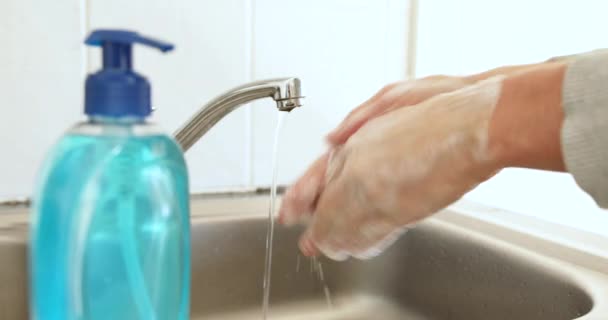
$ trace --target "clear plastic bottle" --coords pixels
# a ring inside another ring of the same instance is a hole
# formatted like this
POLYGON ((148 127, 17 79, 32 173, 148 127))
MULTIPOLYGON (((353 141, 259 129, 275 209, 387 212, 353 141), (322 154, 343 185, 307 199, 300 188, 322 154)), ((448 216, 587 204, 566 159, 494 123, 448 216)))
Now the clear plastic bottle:
MULTIPOLYGON (((31 318, 43 320, 95 320, 100 319, 184 320, 189 318, 190 246, 188 173, 181 149, 173 139, 145 121, 150 110, 127 112, 136 109, 125 103, 124 112, 107 112, 108 108, 120 109, 106 103, 117 104, 117 99, 103 99, 102 103, 87 101, 88 121, 75 126, 57 144, 43 168, 40 184, 34 198, 30 256, 31 318)), ((106 42, 116 39, 116 35, 122 36, 128 44, 142 38, 137 34, 118 31, 102 31, 98 36, 106 42)), ((129 103, 140 103, 136 98, 129 103)))

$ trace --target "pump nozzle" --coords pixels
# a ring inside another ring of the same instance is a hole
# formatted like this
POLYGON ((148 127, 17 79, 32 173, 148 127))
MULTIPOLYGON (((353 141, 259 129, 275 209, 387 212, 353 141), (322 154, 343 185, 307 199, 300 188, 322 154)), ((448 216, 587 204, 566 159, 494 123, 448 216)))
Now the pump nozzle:
POLYGON ((167 52, 173 49, 173 45, 165 42, 142 36, 135 32, 119 30, 98 30, 91 33, 85 42, 87 45, 103 47, 103 68, 131 69, 131 62, 132 56, 131 52, 132 44, 136 43, 159 49, 161 52, 167 52))
POLYGON ((171 51, 174 47, 172 44, 142 36, 135 32, 123 30, 96 30, 90 34, 85 41, 86 45, 103 47, 103 68, 98 72, 88 76, 86 83, 85 106, 85 112, 89 115, 97 115, 113 117, 126 116, 145 117, 151 113, 150 98, 150 86, 146 78, 132 71, 132 44, 140 44, 159 49, 163 52, 171 51))

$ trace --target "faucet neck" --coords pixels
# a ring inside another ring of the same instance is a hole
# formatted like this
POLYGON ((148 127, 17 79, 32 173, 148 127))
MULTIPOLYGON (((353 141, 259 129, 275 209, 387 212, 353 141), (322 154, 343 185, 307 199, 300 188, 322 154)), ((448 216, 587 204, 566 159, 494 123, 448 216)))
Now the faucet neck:
POLYGON ((210 129, 225 116, 240 106, 248 103, 252 101, 264 98, 271 98, 276 102, 276 106, 279 111, 290 111, 295 108, 301 106, 301 101, 302 97, 300 87, 300 80, 297 78, 283 78, 276 79, 257 81, 242 85, 226 92, 209 102, 193 115, 174 135, 175 138, 185 152, 193 145, 210 129))

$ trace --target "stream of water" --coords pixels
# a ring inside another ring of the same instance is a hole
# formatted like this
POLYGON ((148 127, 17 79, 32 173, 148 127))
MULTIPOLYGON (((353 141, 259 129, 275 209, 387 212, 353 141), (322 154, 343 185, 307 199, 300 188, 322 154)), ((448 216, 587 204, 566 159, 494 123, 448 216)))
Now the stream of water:
POLYGON ((268 227, 266 243, 265 270, 263 284, 263 319, 266 320, 268 316, 268 312, 270 291, 270 287, 272 264, 272 251, 274 232, 274 216, 276 200, 277 186, 278 160, 278 152, 281 129, 287 113, 283 112, 278 112, 277 123, 275 131, 274 142, 272 154, 272 181, 270 193, 270 201, 268 219, 268 227))
MULTIPOLYGON (((278 157, 278 153, 281 130, 287 114, 279 111, 276 125, 272 155, 272 180, 270 192, 270 201, 268 217, 268 225, 266 241, 266 245, 265 268, 263 282, 263 302, 262 306, 263 312, 263 319, 267 320, 269 308, 269 301, 271 285, 272 259, 272 253, 274 234, 274 215, 276 207, 277 189, 278 157)), ((330 291, 325 279, 321 262, 316 258, 310 258, 311 272, 316 273, 323 288, 324 295, 328 308, 332 308, 333 306, 330 291)), ((296 274, 300 269, 300 254, 297 255, 296 274)))

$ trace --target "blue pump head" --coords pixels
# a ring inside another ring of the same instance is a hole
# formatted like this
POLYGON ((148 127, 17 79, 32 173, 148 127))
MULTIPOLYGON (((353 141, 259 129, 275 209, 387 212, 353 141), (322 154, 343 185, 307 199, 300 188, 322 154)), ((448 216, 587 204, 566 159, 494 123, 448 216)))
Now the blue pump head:
POLYGON ((163 52, 171 51, 174 45, 142 36, 135 32, 120 30, 96 30, 91 33, 85 41, 86 45, 103 47, 103 68, 96 73, 88 75, 85 86, 85 114, 92 116, 119 117, 137 117, 142 118, 147 116, 151 113, 150 84, 146 78, 132 70, 132 45, 137 43, 158 49, 163 52))

